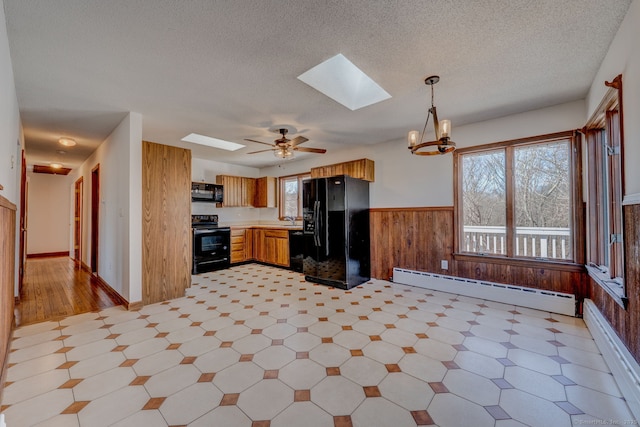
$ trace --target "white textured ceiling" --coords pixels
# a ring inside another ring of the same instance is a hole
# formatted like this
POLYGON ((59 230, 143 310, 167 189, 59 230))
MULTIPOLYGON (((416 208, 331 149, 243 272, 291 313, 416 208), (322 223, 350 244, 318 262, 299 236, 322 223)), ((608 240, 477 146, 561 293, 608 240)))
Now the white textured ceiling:
POLYGON ((245 137, 269 142, 278 136, 266 130, 276 124, 289 124, 310 140, 305 146, 335 150, 352 145, 404 140, 407 131, 423 126, 428 100, 424 77, 436 73, 442 78, 435 88, 438 112, 455 126, 584 98, 588 89, 631 0, 239 0, 4 0, 9 41, 29 164, 58 160, 72 167, 78 165, 109 134, 129 110, 143 114, 143 139, 161 143, 192 148, 193 156, 258 167, 278 162, 270 153, 251 155, 245 153, 266 147, 253 143, 234 153, 186 144, 179 139, 192 132, 241 143, 245 137), (299 74, 341 52, 391 94, 393 98, 353 112, 296 79, 299 74), (80 144, 61 155, 56 140, 61 136, 74 137, 80 144))

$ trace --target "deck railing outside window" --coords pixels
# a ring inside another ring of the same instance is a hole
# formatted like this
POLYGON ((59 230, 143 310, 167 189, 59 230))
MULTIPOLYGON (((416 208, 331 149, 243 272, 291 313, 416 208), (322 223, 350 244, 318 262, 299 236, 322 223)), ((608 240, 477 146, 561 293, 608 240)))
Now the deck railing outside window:
MULTIPOLYGON (((525 257, 559 259, 568 259, 572 258, 571 249, 571 234, 569 228, 544 227, 516 227, 515 256, 525 257)), ((467 252, 505 255, 507 250, 506 245, 506 228, 499 226, 463 226, 463 250, 467 252)))

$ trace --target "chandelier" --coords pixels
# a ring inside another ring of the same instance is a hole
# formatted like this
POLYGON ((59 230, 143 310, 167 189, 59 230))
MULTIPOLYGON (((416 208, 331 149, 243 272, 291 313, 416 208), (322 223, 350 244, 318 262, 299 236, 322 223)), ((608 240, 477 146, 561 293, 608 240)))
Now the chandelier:
POLYGON ((419 155, 440 155, 449 153, 455 150, 456 143, 450 140, 451 128, 451 124, 450 120, 446 120, 438 121, 437 112, 434 103, 434 92, 433 85, 439 82, 439 76, 430 76, 425 79, 425 84, 431 87, 431 106, 428 111, 427 117, 423 128, 422 133, 414 130, 408 133, 408 149, 410 149, 412 154, 419 155), (430 115, 433 115, 434 128, 435 136, 435 140, 431 141, 423 142, 424 136, 428 123, 430 115))

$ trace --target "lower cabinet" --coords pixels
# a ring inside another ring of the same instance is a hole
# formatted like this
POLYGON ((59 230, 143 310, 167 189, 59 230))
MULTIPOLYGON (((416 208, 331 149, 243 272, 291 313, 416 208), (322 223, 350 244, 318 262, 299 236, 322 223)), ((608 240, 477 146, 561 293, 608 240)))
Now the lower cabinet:
POLYGON ((289 267, 290 262, 289 249, 289 235, 288 230, 261 228, 232 228, 231 233, 232 244, 231 251, 231 263, 237 263, 245 261, 252 260, 285 267, 289 267))
POLYGON ((253 247, 252 228, 233 228, 231 231, 231 263, 239 263, 253 258, 253 247))
POLYGON ((264 241, 263 239, 265 258, 264 262, 287 267, 289 266, 289 250, 288 231, 284 230, 264 230, 264 241))

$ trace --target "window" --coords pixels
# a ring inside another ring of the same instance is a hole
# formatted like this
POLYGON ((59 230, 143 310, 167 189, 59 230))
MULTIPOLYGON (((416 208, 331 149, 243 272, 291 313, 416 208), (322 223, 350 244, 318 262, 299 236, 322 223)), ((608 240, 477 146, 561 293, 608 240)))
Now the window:
POLYGON ((624 283, 624 262, 622 205, 623 185, 622 176, 623 154, 622 109, 621 102, 622 78, 619 76, 610 83, 606 83, 610 88, 596 111, 583 130, 586 136, 587 156, 587 210, 588 214, 587 229, 587 268, 591 277, 613 296, 615 300, 623 306, 626 302, 624 283))
POLYGON ((472 255, 530 259, 542 261, 572 262, 576 260, 575 225, 576 221, 575 196, 581 196, 578 177, 574 176, 579 159, 577 139, 573 131, 461 149, 454 154, 457 181, 456 192, 457 252, 472 255))
POLYGON ((309 172, 304 174, 294 175, 279 177, 280 191, 279 216, 281 220, 287 217, 294 218, 297 220, 302 220, 302 181, 310 178, 309 172))

